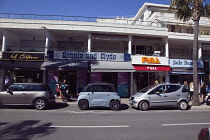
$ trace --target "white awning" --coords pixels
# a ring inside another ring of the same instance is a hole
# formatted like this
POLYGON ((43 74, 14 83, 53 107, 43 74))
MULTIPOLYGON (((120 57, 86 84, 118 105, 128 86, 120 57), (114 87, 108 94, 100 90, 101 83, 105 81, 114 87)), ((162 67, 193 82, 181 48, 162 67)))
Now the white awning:
POLYGON ((91 62, 91 72, 134 72, 135 70, 131 62, 121 62, 105 61, 94 61, 96 62, 91 62))

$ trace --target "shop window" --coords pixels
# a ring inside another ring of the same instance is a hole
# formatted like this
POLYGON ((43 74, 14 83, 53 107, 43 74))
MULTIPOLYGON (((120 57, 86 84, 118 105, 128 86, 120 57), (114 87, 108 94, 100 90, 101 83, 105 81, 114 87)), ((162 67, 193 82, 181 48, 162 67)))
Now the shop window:
POLYGON ((152 46, 146 46, 136 45, 132 45, 132 55, 140 54, 143 55, 152 56, 153 54, 152 46))

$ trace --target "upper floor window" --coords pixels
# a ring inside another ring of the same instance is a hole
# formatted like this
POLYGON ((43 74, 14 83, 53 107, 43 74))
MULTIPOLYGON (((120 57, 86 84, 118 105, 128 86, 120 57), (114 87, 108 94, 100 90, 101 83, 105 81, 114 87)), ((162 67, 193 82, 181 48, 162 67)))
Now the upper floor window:
POLYGON ((139 55, 137 54, 143 55, 152 56, 153 54, 152 46, 146 46, 136 45, 132 45, 132 55, 137 55, 135 54, 139 55))

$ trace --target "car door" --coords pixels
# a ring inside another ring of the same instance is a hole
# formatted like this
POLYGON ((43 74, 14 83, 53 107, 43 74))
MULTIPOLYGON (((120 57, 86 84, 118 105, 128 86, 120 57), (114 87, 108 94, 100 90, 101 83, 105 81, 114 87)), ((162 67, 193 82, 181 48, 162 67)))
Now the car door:
POLYGON ((179 91, 181 87, 181 85, 167 85, 167 87, 168 95, 167 93, 168 99, 168 105, 173 106, 177 105, 177 102, 181 96, 181 92, 179 91))
POLYGON ((152 90, 149 94, 150 98, 151 106, 165 106, 168 99, 167 90, 165 85, 161 85, 152 90))
POLYGON ((107 106, 109 102, 109 92, 107 92, 107 85, 92 85, 92 91, 90 95, 90 105, 93 106, 107 106))
POLYGON ((9 92, 3 92, 2 95, 3 101, 2 99, 2 104, 25 104, 26 102, 27 95, 26 94, 26 89, 27 85, 17 84, 15 84, 11 86, 10 85, 9 92))

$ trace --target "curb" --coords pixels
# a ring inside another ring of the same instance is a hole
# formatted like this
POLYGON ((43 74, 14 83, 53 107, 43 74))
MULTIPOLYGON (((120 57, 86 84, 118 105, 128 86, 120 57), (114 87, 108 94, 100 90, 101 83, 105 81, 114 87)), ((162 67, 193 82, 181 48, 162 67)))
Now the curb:
MULTIPOLYGON (((203 104, 199 106, 193 106, 189 105, 190 107, 189 111, 190 110, 210 110, 210 105, 203 104)), ((65 103, 69 105, 72 105, 77 106, 77 98, 72 98, 72 101, 66 102, 62 102, 60 98, 56 98, 56 103, 65 103)), ((125 98, 124 98, 121 99, 121 104, 127 104, 130 108, 129 99, 125 98)))

